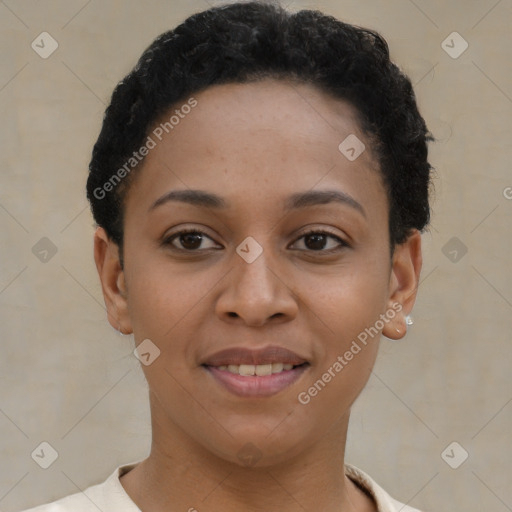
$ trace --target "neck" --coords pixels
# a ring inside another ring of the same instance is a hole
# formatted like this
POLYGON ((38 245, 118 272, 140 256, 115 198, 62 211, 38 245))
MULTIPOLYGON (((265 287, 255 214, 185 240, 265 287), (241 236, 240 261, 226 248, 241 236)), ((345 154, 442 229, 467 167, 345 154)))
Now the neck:
POLYGON ((169 425, 168 418, 159 417, 152 406, 152 421, 153 437, 150 456, 121 478, 121 482, 126 491, 141 510, 164 511, 190 511, 228 512, 243 510, 249 512, 261 511, 300 512, 312 510, 322 510, 326 512, 354 512, 375 510, 368 497, 361 491, 344 475, 344 456, 348 419, 348 415, 340 420, 313 445, 299 451, 291 457, 263 467, 242 465, 221 458, 203 447, 175 424, 169 425))

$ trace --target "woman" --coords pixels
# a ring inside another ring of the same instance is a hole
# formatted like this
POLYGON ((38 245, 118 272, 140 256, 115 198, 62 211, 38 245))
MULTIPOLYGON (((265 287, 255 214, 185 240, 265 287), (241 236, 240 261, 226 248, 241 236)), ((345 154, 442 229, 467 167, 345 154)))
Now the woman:
POLYGON ((433 139, 418 111, 410 80, 389 60, 387 43, 375 32, 346 24, 315 11, 288 12, 272 4, 253 2, 213 8, 196 15, 156 39, 113 93, 91 161, 87 192, 98 227, 94 239, 94 254, 111 325, 124 334, 133 334, 150 392, 153 443, 147 459, 118 467, 105 482, 51 504, 35 507, 31 512, 78 511, 331 511, 415 511, 390 497, 370 476, 345 462, 344 453, 351 406, 367 382, 376 358, 380 336, 402 339, 415 300, 421 266, 421 234, 430 218, 428 195, 431 167, 427 160, 427 142, 433 139))

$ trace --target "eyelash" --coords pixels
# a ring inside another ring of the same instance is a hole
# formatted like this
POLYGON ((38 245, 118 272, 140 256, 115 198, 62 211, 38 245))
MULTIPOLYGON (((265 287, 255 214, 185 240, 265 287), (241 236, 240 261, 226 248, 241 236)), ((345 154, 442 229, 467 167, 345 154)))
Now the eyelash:
MULTIPOLYGON (((313 234, 326 236, 336 240, 339 244, 339 247, 326 250, 320 249, 321 250, 304 249, 308 252, 330 254, 334 253, 349 247, 351 246, 344 240, 330 232, 325 230, 311 229, 305 232, 304 232, 296 239, 294 243, 303 238, 313 234)), ((204 231, 198 228, 194 228, 192 229, 182 229, 163 240, 163 245, 167 246, 171 246, 172 249, 178 251, 192 253, 196 252, 197 253, 202 251, 199 249, 190 250, 188 249, 181 249, 171 245, 174 240, 182 235, 187 234, 201 234, 213 241, 209 235, 204 231)))

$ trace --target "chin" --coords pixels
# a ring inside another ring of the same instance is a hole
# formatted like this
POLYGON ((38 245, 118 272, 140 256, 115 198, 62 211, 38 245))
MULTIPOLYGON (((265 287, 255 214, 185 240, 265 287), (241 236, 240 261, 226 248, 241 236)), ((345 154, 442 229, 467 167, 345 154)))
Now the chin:
POLYGON ((220 442, 212 442, 211 447, 205 446, 208 451, 228 462, 233 463, 241 467, 250 467, 261 468, 273 466, 287 462, 301 454, 309 444, 313 444, 313 439, 308 443, 305 438, 290 434, 290 427, 277 433, 279 422, 274 424, 274 430, 264 429, 251 427, 243 429, 243 433, 233 433, 229 440, 229 447, 220 442))

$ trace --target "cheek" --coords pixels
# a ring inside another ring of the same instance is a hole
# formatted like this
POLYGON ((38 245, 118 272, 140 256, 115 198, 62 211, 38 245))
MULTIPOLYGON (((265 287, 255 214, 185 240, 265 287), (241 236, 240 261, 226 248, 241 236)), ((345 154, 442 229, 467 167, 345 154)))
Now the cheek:
MULTIPOLYGON (((306 309, 312 333, 316 338, 316 363, 313 367, 303 401, 311 400, 319 404, 324 403, 318 410, 318 414, 325 414, 325 402, 336 403, 335 410, 345 410, 355 399, 367 382, 376 359, 382 323, 381 316, 385 311, 387 301, 388 267, 382 260, 371 265, 365 264, 350 266, 329 279, 325 279, 320 291, 311 291, 309 302, 310 310, 306 309)), ((318 290, 318 278, 315 285, 309 284, 310 290, 318 290)))
POLYGON ((172 333, 182 325, 184 319, 202 305, 201 301, 213 284, 209 285, 209 280, 204 272, 185 273, 183 268, 172 264, 162 255, 149 250, 145 251, 140 250, 131 253, 131 259, 126 259, 126 264, 129 313, 136 341, 148 338, 158 340, 163 340, 172 337, 172 333))
MULTIPOLYGON (((325 425, 332 425, 350 408, 365 386, 371 374, 377 356, 380 336, 380 329, 375 330, 375 325, 383 311, 383 301, 376 298, 374 286, 358 287, 358 294, 351 293, 351 289, 348 285, 343 292, 337 292, 337 307, 333 307, 333 301, 326 299, 325 306, 330 306, 330 311, 323 310, 324 329, 317 331, 317 341, 315 354, 316 358, 308 378, 297 395, 298 407, 306 407, 312 416, 316 417, 325 425)), ((319 313, 322 308, 321 303, 317 305, 319 313)))
POLYGON ((348 263, 331 272, 327 275, 319 276, 305 273, 301 276, 300 285, 297 290, 307 306, 304 313, 315 318, 319 334, 328 338, 333 343, 342 343, 356 336, 363 330, 377 320, 385 307, 388 296, 389 270, 387 262, 371 261, 366 262, 361 260, 348 263))
POLYGON ((128 304, 130 317, 132 324, 135 339, 140 340, 147 338, 157 340, 163 337, 164 333, 170 330, 178 320, 185 301, 179 302, 175 300, 172 290, 168 284, 160 279, 153 279, 151 272, 139 273, 136 278, 131 280, 128 295, 128 304))

